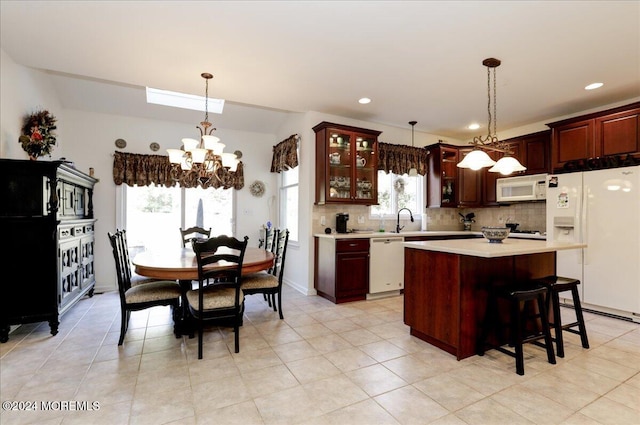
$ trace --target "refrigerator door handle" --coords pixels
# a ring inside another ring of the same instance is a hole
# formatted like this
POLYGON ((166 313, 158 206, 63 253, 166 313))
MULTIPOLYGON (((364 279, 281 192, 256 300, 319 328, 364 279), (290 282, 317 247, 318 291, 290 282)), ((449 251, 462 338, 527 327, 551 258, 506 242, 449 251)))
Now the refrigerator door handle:
MULTIPOLYGON (((581 213, 580 227, 581 237, 579 242, 583 243, 588 244, 588 231, 587 221, 589 217, 588 210, 589 187, 583 183, 581 213)), ((588 249, 588 245, 583 250, 583 261, 584 265, 589 264, 588 249)))

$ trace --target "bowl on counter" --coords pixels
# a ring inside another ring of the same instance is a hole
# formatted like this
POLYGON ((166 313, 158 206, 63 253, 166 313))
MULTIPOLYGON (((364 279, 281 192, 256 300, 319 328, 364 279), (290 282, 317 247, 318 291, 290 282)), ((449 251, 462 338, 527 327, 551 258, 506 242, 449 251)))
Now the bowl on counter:
POLYGON ((481 230, 484 237, 489 240, 490 243, 502 243, 502 240, 508 236, 510 232, 510 227, 482 227, 481 230))

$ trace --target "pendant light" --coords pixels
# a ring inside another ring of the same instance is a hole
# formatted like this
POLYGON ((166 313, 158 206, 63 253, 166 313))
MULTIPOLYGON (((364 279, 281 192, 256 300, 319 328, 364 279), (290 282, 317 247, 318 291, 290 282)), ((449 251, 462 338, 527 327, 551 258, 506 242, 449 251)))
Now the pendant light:
POLYGON ((478 170, 485 167, 490 167, 489 172, 499 172, 505 176, 513 172, 526 170, 526 168, 520 164, 518 160, 510 155, 512 153, 507 145, 499 141, 496 135, 497 120, 496 93, 496 68, 502 64, 500 60, 493 58, 487 58, 482 63, 487 69, 487 81, 488 103, 487 109, 488 115, 488 120, 487 133, 486 137, 476 136, 471 143, 474 148, 457 166, 461 168, 468 168, 474 170, 478 170), (490 158, 485 150, 495 151, 505 153, 504 157, 497 162, 490 158), (492 99, 491 83, 493 79, 493 102, 492 99), (491 108, 493 103, 493 115, 491 108), (493 133, 492 130, 492 122, 493 124, 493 133))
POLYGON ((182 138, 183 149, 167 149, 172 167, 172 177, 177 181, 195 179, 202 185, 206 185, 213 178, 221 182, 223 173, 235 172, 239 162, 236 154, 222 152, 226 144, 220 143, 220 139, 212 134, 215 129, 208 120, 208 84, 213 75, 209 73, 202 73, 201 76, 205 81, 205 117, 198 127, 200 134, 200 140, 189 138, 182 138))
MULTIPOLYGON (((409 121, 411 122, 407 122, 412 126, 412 149, 414 146, 414 128, 417 123, 417 121, 409 121)), ((418 176, 418 172, 415 166, 411 168, 408 173, 409 176, 412 177, 418 176)))

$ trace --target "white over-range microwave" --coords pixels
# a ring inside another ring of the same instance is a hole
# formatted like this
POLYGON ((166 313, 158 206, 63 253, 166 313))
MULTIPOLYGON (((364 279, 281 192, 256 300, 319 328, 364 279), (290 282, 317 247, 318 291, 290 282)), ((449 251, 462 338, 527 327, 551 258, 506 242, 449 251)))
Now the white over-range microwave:
POLYGON ((532 175, 512 177, 502 178, 497 179, 496 186, 497 201, 503 203, 527 201, 539 201, 546 200, 546 186, 547 174, 532 175))

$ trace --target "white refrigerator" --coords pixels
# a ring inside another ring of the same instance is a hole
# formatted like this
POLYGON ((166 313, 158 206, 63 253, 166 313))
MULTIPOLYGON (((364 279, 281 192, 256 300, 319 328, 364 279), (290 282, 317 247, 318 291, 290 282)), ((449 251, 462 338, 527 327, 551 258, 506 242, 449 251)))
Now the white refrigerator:
POLYGON ((547 177, 546 225, 548 241, 573 241, 587 243, 587 248, 557 252, 557 275, 581 279, 581 300, 585 307, 630 318, 640 322, 640 166, 551 175, 547 177))

